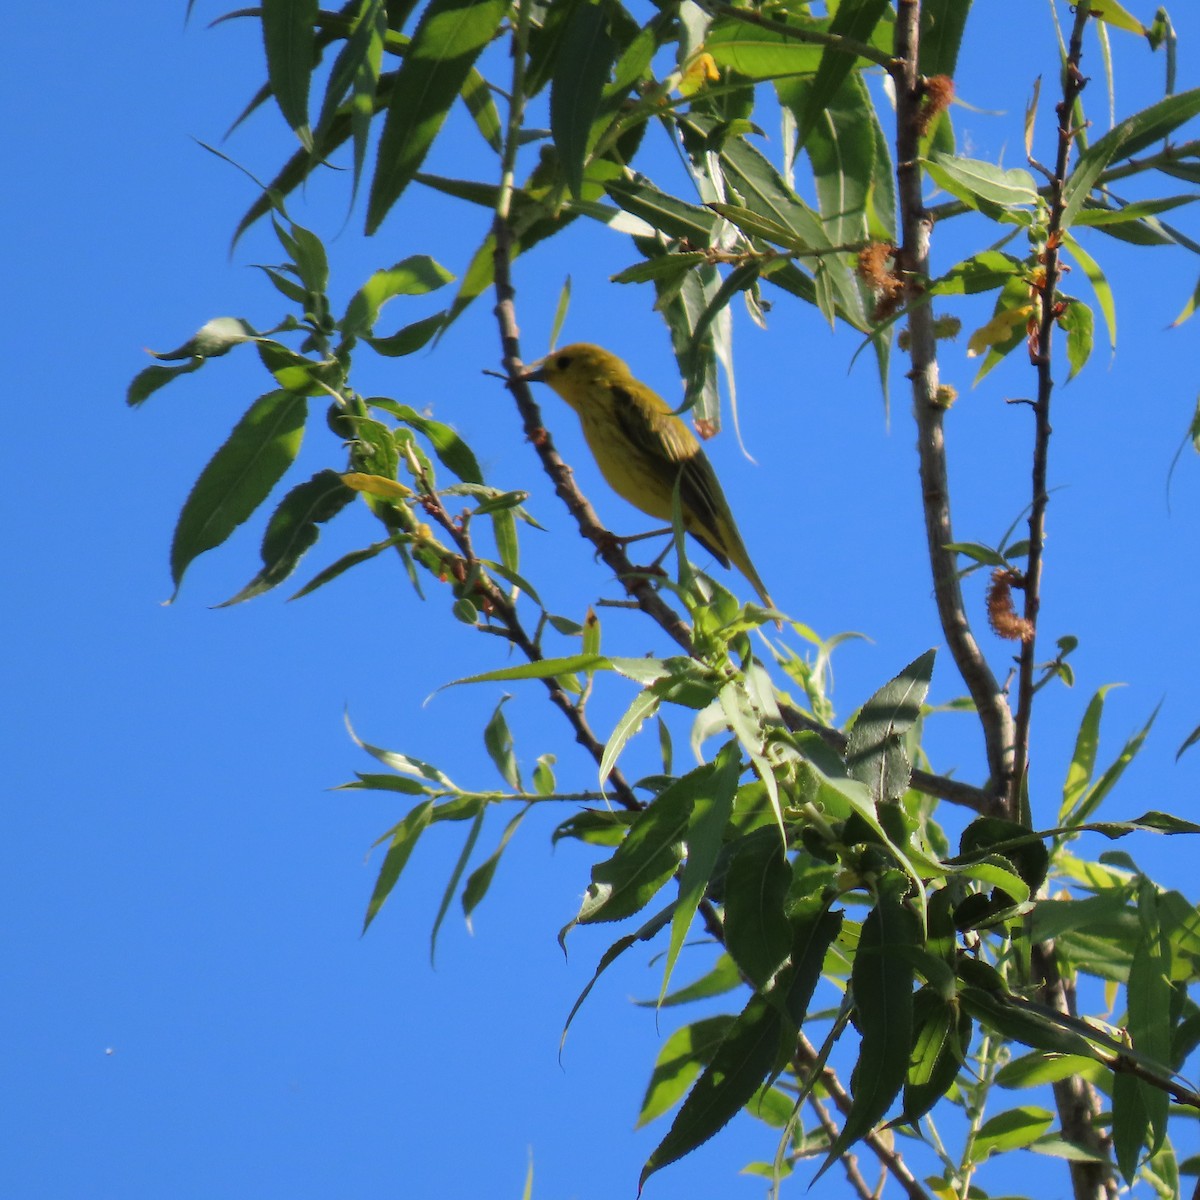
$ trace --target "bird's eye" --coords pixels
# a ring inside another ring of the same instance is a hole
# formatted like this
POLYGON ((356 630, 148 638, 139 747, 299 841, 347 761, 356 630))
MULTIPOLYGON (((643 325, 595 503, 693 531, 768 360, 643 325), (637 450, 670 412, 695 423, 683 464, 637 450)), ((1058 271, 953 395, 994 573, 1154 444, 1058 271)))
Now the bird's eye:
POLYGON ((572 361, 571 356, 565 355, 557 357, 556 366, 559 370, 566 370, 570 365, 572 361))

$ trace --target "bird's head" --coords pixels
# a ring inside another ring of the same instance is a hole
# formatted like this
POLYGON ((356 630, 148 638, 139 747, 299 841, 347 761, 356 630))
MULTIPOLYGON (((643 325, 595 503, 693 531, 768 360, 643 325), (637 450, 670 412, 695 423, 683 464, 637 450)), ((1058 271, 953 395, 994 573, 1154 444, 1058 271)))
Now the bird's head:
POLYGON ((631 377, 627 365, 615 355, 594 344, 576 343, 554 351, 525 373, 523 378, 529 381, 546 383, 571 405, 578 408, 597 383, 609 384, 629 382, 631 377))

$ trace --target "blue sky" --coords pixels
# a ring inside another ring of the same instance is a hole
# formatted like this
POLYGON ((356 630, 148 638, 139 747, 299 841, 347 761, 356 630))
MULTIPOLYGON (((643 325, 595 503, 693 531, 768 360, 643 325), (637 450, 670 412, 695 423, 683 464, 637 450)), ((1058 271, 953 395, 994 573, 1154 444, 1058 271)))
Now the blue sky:
MULTIPOLYGON (((612 931, 576 931, 566 963, 554 940, 586 885, 589 856, 569 843, 548 847, 554 814, 531 818, 512 844, 470 936, 452 911, 431 970, 428 933, 462 833, 435 830, 369 935, 358 935, 378 860, 367 848, 404 813, 388 796, 326 790, 370 766, 342 725, 347 711, 363 738, 442 764, 465 786, 498 787, 480 736, 500 688, 434 690, 454 677, 505 664, 497 640, 474 638, 382 559, 293 605, 279 592, 230 610, 211 610, 255 573, 260 524, 194 565, 174 606, 166 560, 174 520, 195 476, 265 381, 249 355, 212 364, 131 413, 122 398, 148 347, 169 350, 211 317, 237 314, 265 326, 280 310, 251 263, 278 260, 268 232, 256 230, 228 257, 231 228, 255 194, 243 177, 194 143, 218 141, 262 76, 254 24, 204 28, 221 9, 205 2, 185 30, 182 4, 137 3, 122 8, 27 6, 7 19, 9 69, 0 80, 5 113, 9 433, 3 440, 7 715, 0 734, 6 780, 0 865, 6 919, 0 1087, 8 1098, 0 1192, 21 1199, 518 1195, 532 1153, 538 1198, 632 1197, 639 1168, 666 1126, 630 1133, 652 1058, 678 1017, 630 1008, 627 999, 657 994, 656 966, 635 952, 596 987, 557 1063, 558 1033, 612 931)), ((1119 344, 1056 393, 1044 640, 1079 635, 1075 689, 1046 689, 1034 754, 1034 810, 1054 814, 1073 731, 1093 690, 1112 681, 1104 758, 1165 701, 1152 738, 1107 811, 1123 818, 1157 807, 1192 817, 1200 755, 1173 756, 1200 716, 1194 684, 1200 465, 1186 453, 1167 497, 1167 472, 1196 400, 1197 323, 1166 330, 1195 282, 1196 261, 1090 237, 1118 290, 1119 344)), ((836 702, 843 715, 940 636, 927 609, 911 423, 898 373, 888 422, 866 358, 846 374, 854 340, 781 301, 766 332, 738 324, 742 430, 756 467, 724 436, 710 448, 759 568, 782 606, 825 635, 852 628, 870 636, 838 653, 836 702)), ((499 357, 487 303, 479 303, 430 356, 364 365, 359 389, 390 394, 459 427, 498 486, 527 488, 547 534, 525 534, 523 566, 557 611, 579 618, 596 593, 615 591, 558 511, 501 386, 480 374, 499 357)), ((637 254, 609 231, 576 227, 563 247, 530 256, 516 276, 527 356, 543 351, 568 255, 575 290, 564 338, 606 342, 667 395, 677 379, 648 295, 607 281, 637 254)), ((1026 502, 1027 410, 1002 403, 1033 386, 1018 354, 972 393, 964 338, 947 350, 942 373, 964 393, 950 418, 958 536, 994 542, 1026 502)), ((1019 116, 1037 73, 1044 75, 1039 145, 1048 160, 1054 59, 1045 6, 1029 5, 1028 25, 1006 30, 979 5, 977 40, 959 73, 958 137, 968 152, 1021 165, 1019 116)), ((420 194, 368 244, 339 179, 318 183, 292 213, 326 238, 343 300, 377 267, 426 251, 458 273, 484 229, 479 212, 442 209, 420 194)), ((774 1150, 771 1133, 747 1122, 649 1183, 647 1196, 759 1197, 735 1169, 774 1150)), ((529 685, 506 706, 523 764, 556 752, 561 786, 590 787, 594 773, 529 685)), ((544 412, 583 486, 616 529, 641 528, 594 476, 570 414, 547 395, 544 412)), ((1156 98, 1163 60, 1116 34, 1118 114, 1156 98)), ((264 110, 224 147, 265 176, 290 146, 281 120, 264 110)), ((980 749, 967 717, 949 716, 929 729, 935 767, 977 773, 980 749)), ((1191 844, 1143 838, 1124 847, 1166 881, 1194 894, 1191 844)), ((331 529, 296 579, 378 535, 362 515, 331 529)), ((1180 89, 1200 79, 1200 13, 1179 5, 1180 89)), ((655 634, 607 612, 606 645, 630 654, 663 648, 655 634)), ((971 246, 969 230, 936 231, 941 266, 971 246)), ((621 711, 630 694, 612 685, 596 698, 597 725, 621 711)), ((1088 111, 1103 125, 1102 67, 1093 46, 1088 111)), ((962 691, 942 660, 932 698, 945 701, 962 691)), ((300 464, 325 465, 332 447, 313 436, 300 464)), ((632 748, 632 774, 654 763, 649 745, 632 748)), ((1009 651, 982 631, 998 672, 1009 651)), ((433 169, 454 167, 460 145, 452 140, 433 169)), ((1036 1168, 1064 1192, 1066 1178, 1042 1159, 1036 1168)), ((491 852, 502 816, 486 829, 477 854, 491 852)), ((810 1195, 842 1195, 833 1172, 810 1195)))

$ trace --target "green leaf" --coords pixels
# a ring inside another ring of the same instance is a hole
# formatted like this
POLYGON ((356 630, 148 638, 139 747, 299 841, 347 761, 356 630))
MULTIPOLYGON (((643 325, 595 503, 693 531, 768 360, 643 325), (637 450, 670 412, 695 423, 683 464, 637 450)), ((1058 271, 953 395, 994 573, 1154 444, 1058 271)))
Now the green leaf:
POLYGON ((446 324, 447 314, 443 311, 417 321, 403 327, 396 333, 387 337, 364 336, 364 340, 378 353, 386 357, 399 357, 409 355, 423 348, 446 324))
POLYGON ((1029 172, 1020 168, 1004 169, 986 161, 946 155, 937 155, 926 162, 928 173, 940 186, 973 209, 985 208, 990 205, 1005 209, 1035 205, 1038 199, 1036 183, 1029 172))
POLYGON ((367 930, 397 882, 421 834, 429 827, 434 805, 434 800, 426 800, 414 808, 392 831, 390 844, 376 882, 364 919, 363 932, 367 930))
POLYGON ((468 483, 483 484, 483 475, 477 459, 470 447, 452 427, 422 415, 409 406, 384 398, 371 397, 367 402, 369 406, 388 413, 425 436, 432 446, 439 460, 460 479, 468 483))
POLYGON ((586 924, 618 920, 636 913, 658 892, 674 873, 682 859, 692 808, 697 799, 713 795, 717 770, 712 764, 705 764, 676 781, 662 792, 637 818, 614 855, 592 869, 591 881, 574 924, 586 924))
POLYGON ((1015 276, 1022 275, 1025 268, 1019 259, 995 250, 987 250, 979 253, 955 265, 943 276, 930 285, 930 293, 937 295, 964 294, 976 294, 1001 288, 1015 276))
POLYGON ((1087 362, 1094 345, 1094 318, 1091 308, 1074 297, 1063 296, 1067 308, 1057 319, 1058 323, 1067 333, 1067 357, 1069 365, 1068 381, 1075 377, 1087 362))
POLYGON ((1039 1051, 1033 1051, 1004 1065, 995 1075, 996 1085, 1011 1089, 1038 1087, 1072 1077, 1080 1077, 1094 1084, 1107 1073, 1096 1060, 1075 1055, 1050 1054, 1039 1051))
POLYGON ((448 880, 431 929, 430 940, 430 966, 435 966, 437 938, 442 924, 448 912, 459 883, 465 870, 482 829, 488 806, 480 800, 474 804, 472 824, 459 856, 448 880))
POLYGON ((204 365, 205 359, 201 357, 197 357, 178 367, 168 367, 153 365, 145 368, 134 377, 127 390, 126 403, 131 407, 138 407, 155 392, 181 375, 193 372, 204 365))
POLYGON ((618 50, 611 33, 612 5, 606 0, 590 0, 575 6, 569 17, 558 51, 550 99, 550 126, 562 167, 572 194, 578 197, 582 192, 585 160, 590 149, 590 136, 618 50))
POLYGON ((1064 207, 1061 222, 1064 229, 1072 225, 1103 171, 1114 161, 1129 157, 1169 134, 1200 112, 1200 87, 1167 97, 1123 121, 1091 145, 1081 154, 1065 184, 1063 192, 1064 207))
POLYGON ((694 797, 686 837, 686 861, 680 878, 678 902, 672 920, 671 933, 659 995, 660 1003, 666 994, 672 972, 695 914, 706 893, 715 868, 732 811, 738 783, 743 767, 739 748, 736 741, 730 741, 721 748, 713 762, 709 785, 694 797))
POLYGON ((469 877, 462 896, 463 911, 469 928, 472 914, 484 897, 490 887, 504 850, 534 804, 530 803, 524 806, 508 823, 496 849, 469 877))
POLYGON ((388 269, 375 272, 351 300, 340 326, 344 335, 358 335, 372 332, 383 305, 398 295, 421 295, 437 289, 454 280, 454 276, 428 255, 416 255, 405 259, 388 269))
MULTIPOLYGON (((833 45, 824 48, 808 100, 808 109, 801 123, 798 135, 801 141, 807 140, 808 133, 816 122, 827 105, 838 92, 858 61, 857 56, 833 45)), ((889 0, 841 0, 829 28, 829 33, 863 43, 869 43, 890 7, 889 0)))
POLYGON ((973 1031, 973 1024, 969 1015, 956 1004, 949 1002, 929 986, 919 990, 914 997, 914 1041, 904 1089, 903 1112, 892 1124, 914 1124, 945 1097, 965 1062, 973 1031))
POLYGON ((918 718, 930 683, 936 652, 929 650, 917 658, 872 696, 860 710, 847 740, 846 763, 849 775, 867 785, 876 804, 898 801, 908 786, 912 769, 904 743, 906 735, 918 718))
POLYGON ((963 33, 971 6, 971 0, 923 0, 921 7, 921 21, 919 55, 919 71, 922 76, 946 75, 953 76, 963 33))
POLYGON ((784 909, 793 876, 778 830, 772 826, 758 828, 744 838, 731 859, 724 886, 725 936, 727 950, 752 984, 761 989, 767 984, 786 957, 791 941, 791 928, 784 909))
POLYGON ((286 391, 273 391, 256 400, 203 471, 189 495, 176 527, 171 550, 171 572, 177 596, 185 569, 198 555, 223 543, 261 504, 294 460, 301 444, 307 408, 305 398, 286 391))
POLYGON ((784 1024, 780 1013, 760 995, 755 995, 729 1028, 708 1065, 685 1100, 669 1131, 648 1159, 639 1177, 639 1192, 652 1174, 689 1153, 718 1132, 749 1102, 774 1066, 778 1057, 784 1024))
POLYGON ((900 887, 884 887, 876 905, 863 923, 851 975, 852 994, 861 1038, 858 1060, 851 1078, 853 1099, 844 1123, 813 1183, 841 1155, 880 1122, 905 1083, 913 1040, 913 965, 906 956, 888 952, 892 947, 917 946, 920 936, 918 917, 899 897, 900 887))
POLYGON ((705 1065, 709 1063, 735 1020, 731 1015, 721 1015, 700 1020, 677 1030, 667 1039, 658 1055, 635 1126, 639 1128, 667 1112, 680 1100, 705 1065))
POLYGON ((1104 318, 1111 347, 1115 351, 1117 333, 1115 303, 1111 286, 1100 266, 1079 244, 1069 232, 1064 232, 1064 248, 1077 262, 1088 279, 1096 296, 1097 303, 1104 318))
MULTIPOLYGON (((752 81, 797 74, 802 75, 815 73, 821 61, 824 47, 790 38, 782 31, 754 26, 731 17, 718 17, 712 24, 704 41, 704 49, 711 55, 718 66, 731 68, 752 81)), ((798 24, 799 28, 826 29, 825 23, 808 21, 798 24)))
MULTIPOLYGON (((1140 933, 1134 948, 1127 987, 1128 1008, 1126 1028, 1135 1050, 1162 1065, 1161 1070, 1169 1078, 1172 1058, 1172 1000, 1170 947, 1163 937, 1160 923, 1157 887, 1143 878, 1138 886, 1138 909, 1140 933)), ((1118 1072, 1113 1081, 1113 1139, 1116 1161, 1127 1183, 1132 1183, 1144 1147, 1151 1156, 1159 1150, 1166 1139, 1170 1094, 1135 1076, 1118 1072)))
POLYGON ((216 607, 227 607, 245 601, 272 589, 293 573, 302 557, 318 540, 320 524, 327 522, 354 500, 356 493, 346 486, 337 472, 326 469, 292 489, 283 499, 268 523, 261 549, 263 567, 243 589, 216 607))
POLYGON ((970 1163, 982 1163, 990 1154, 1007 1152, 1027 1147, 1047 1130, 1054 1119, 1054 1115, 1047 1110, 1034 1106, 1024 1106, 995 1115, 985 1121, 978 1131, 971 1146, 970 1163))
POLYGON ((310 78, 314 64, 314 26, 318 11, 318 0, 261 0, 261 18, 269 81, 282 115, 307 149, 311 151, 313 143, 308 120, 308 101, 310 78))
POLYGON ((644 1007, 665 1008, 707 999, 733 991, 743 986, 745 982, 734 960, 727 954, 721 954, 712 969, 698 979, 677 989, 661 999, 639 1000, 634 1003, 644 1007))
POLYGON ((1140 36, 1148 36, 1148 29, 1115 0, 1089 0, 1089 15, 1093 18, 1140 36))
POLYGON ((1145 725, 1133 736, 1127 740, 1119 755, 1104 772, 1096 783, 1087 788, 1068 812, 1060 817, 1060 826, 1075 826, 1087 820, 1120 779, 1126 769, 1140 750, 1157 716, 1160 705, 1156 707, 1145 725))
POLYGON ((440 130, 449 109, 466 82, 474 61, 494 36, 509 7, 505 0, 432 0, 422 16, 392 88, 368 204, 366 232, 372 235, 415 175, 440 130))
POLYGON ((520 774, 515 755, 513 739, 503 714, 503 705, 512 697, 505 694, 497 704, 484 730, 484 743, 487 751, 502 778, 509 788, 518 792, 523 790, 520 774))

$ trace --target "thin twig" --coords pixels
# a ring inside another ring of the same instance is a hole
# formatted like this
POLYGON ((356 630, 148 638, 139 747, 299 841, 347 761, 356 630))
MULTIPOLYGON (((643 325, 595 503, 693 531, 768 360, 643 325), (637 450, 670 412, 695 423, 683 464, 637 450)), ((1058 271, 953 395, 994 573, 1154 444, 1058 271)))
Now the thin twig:
POLYGON ((912 364, 910 376, 918 435, 918 449, 928 556, 931 564, 938 616, 951 653, 975 704, 983 729, 994 811, 1002 810, 1012 772, 1012 717, 1008 704, 975 638, 965 611, 955 552, 946 548, 955 541, 951 524, 944 430, 945 407, 938 402, 938 370, 933 307, 916 303, 929 276, 929 245, 931 225, 922 203, 919 157, 919 132, 923 91, 918 69, 919 0, 899 0, 895 36, 896 65, 893 69, 897 110, 897 180, 903 235, 900 263, 905 275, 906 303, 913 305, 909 318, 912 364))
POLYGON ((1021 644, 1018 679, 1018 698, 1014 735, 1015 756, 1009 803, 1011 813, 1019 812, 1019 797, 1028 767, 1029 741, 1035 685, 1037 621, 1040 608, 1040 590, 1045 534, 1045 515, 1048 502, 1047 479, 1051 398, 1054 385, 1052 371, 1052 338, 1056 316, 1058 258, 1064 202, 1063 196, 1075 131, 1072 126, 1077 100, 1087 81, 1080 72, 1083 32, 1090 13, 1087 5, 1077 6, 1063 77, 1063 98, 1055 108, 1059 119, 1056 158, 1050 190, 1048 234, 1043 266, 1044 278, 1041 289, 1041 312, 1034 358, 1038 380, 1038 393, 1033 408, 1035 417, 1028 557, 1024 578, 1024 615, 1028 636, 1021 644))

